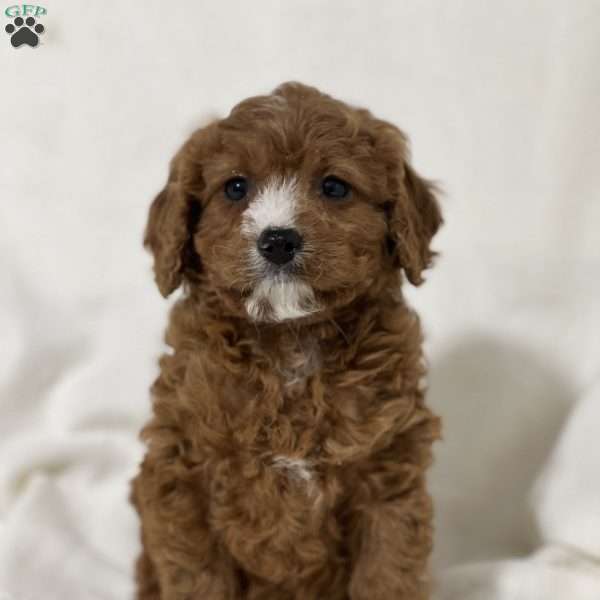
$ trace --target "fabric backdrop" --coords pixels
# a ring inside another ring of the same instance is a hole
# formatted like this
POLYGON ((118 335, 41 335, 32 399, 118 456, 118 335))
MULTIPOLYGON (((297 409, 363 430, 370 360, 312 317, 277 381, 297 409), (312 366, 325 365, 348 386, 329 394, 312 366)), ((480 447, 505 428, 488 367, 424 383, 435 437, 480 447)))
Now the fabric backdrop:
POLYGON ((424 319, 430 368, 430 403, 445 418, 444 440, 437 444, 431 486, 436 502, 436 549, 432 564, 439 600, 563 600, 600 598, 600 168, 600 4, 597 0, 504 2, 465 0, 413 2, 346 0, 177 1, 84 2, 47 0, 40 47, 11 47, 8 34, 1 40, 0 255, 0 596, 4 600, 118 600, 132 596, 132 563, 138 548, 136 517, 127 502, 127 486, 143 451, 135 435, 149 412, 148 388, 155 374, 168 305, 154 287, 141 236, 150 200, 165 181, 168 160, 187 134, 210 117, 225 114, 239 99, 268 91, 284 80, 302 80, 395 122, 412 137, 415 167, 442 183, 446 225, 434 242, 442 255, 426 284, 408 295, 424 319))

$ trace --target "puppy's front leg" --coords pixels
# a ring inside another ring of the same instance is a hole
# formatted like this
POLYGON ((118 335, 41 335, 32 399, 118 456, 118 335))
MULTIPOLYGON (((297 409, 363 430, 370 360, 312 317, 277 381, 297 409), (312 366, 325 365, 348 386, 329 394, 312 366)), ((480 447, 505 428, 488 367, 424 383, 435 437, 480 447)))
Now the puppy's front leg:
POLYGON ((423 490, 413 492, 405 498, 374 505, 362 514, 360 550, 352 574, 350 586, 350 600, 425 600, 429 598, 429 588, 427 580, 426 565, 431 545, 431 537, 429 499, 423 490))
POLYGON ((428 424, 418 427, 423 437, 420 442, 402 435, 384 451, 367 463, 359 476, 353 522, 354 534, 358 536, 353 545, 355 549, 349 593, 351 600, 426 600, 430 597, 427 573, 427 562, 432 546, 432 507, 430 498, 425 488, 425 477, 424 470, 429 461, 428 424))
POLYGON ((142 518, 143 555, 138 563, 138 596, 140 600, 148 598, 162 600, 236 600, 240 598, 239 583, 236 570, 230 557, 223 552, 207 524, 205 504, 197 482, 197 476, 176 459, 159 458, 148 453, 140 471, 133 483, 132 500, 142 518), (148 596, 147 588, 153 589, 155 596, 148 596), (152 568, 139 569, 140 562, 152 568))

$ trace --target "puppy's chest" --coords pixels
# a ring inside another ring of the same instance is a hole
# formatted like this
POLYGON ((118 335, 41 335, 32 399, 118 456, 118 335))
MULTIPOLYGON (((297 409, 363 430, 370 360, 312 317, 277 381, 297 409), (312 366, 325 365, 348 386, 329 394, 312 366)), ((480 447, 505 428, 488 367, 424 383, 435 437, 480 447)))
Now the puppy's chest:
POLYGON ((271 349, 267 359, 263 364, 262 377, 255 389, 259 390, 248 406, 249 411, 237 420, 240 427, 235 435, 251 454, 258 457, 266 464, 272 463, 297 472, 302 480, 306 475, 302 468, 292 468, 293 465, 312 464, 317 460, 329 423, 329 408, 323 374, 324 361, 323 350, 315 339, 308 338, 294 338, 271 349))
MULTIPOLYGON (((211 476, 211 509, 215 528, 222 530, 224 542, 239 562, 251 571, 268 579, 272 563, 284 555, 291 563, 288 570, 293 571, 296 560, 300 566, 307 555, 316 556, 315 560, 325 562, 330 553, 323 532, 325 519, 336 519, 338 508, 355 483, 352 466, 344 463, 344 449, 356 446, 352 427, 344 422, 360 424, 363 416, 360 408, 368 398, 356 385, 352 390, 336 384, 336 373, 327 354, 328 350, 312 339, 300 339, 277 347, 268 362, 268 371, 262 371, 261 383, 253 382, 246 402, 231 414, 235 453, 231 453, 225 464, 216 466, 211 476), (266 546, 258 553, 245 551, 245 541, 257 534, 248 530, 248 523, 258 523, 266 546)), ((335 349, 329 349, 335 357, 335 349)))
POLYGON ((290 397, 310 393, 309 386, 311 377, 316 376, 320 373, 323 361, 322 348, 313 338, 303 339, 297 339, 273 355, 273 371, 279 379, 283 396, 290 397))
POLYGON ((282 452, 299 457, 314 453, 319 443, 327 415, 323 399, 323 385, 322 381, 323 353, 318 343, 311 339, 297 340, 283 347, 272 358, 271 369, 271 381, 275 386, 274 403, 265 403, 266 415, 261 427, 261 435, 265 451, 282 452))
POLYGON ((270 344, 268 353, 258 355, 256 366, 248 365, 247 372, 256 376, 244 379, 243 373, 232 381, 225 397, 228 425, 228 435, 232 437, 233 447, 263 468, 274 466, 278 472, 286 472, 297 480, 307 481, 309 468, 313 479, 319 474, 332 473, 344 460, 348 445, 355 445, 354 428, 362 429, 367 417, 366 412, 376 393, 375 386, 348 385, 336 365, 337 348, 329 348, 314 338, 289 337, 284 343, 270 344))

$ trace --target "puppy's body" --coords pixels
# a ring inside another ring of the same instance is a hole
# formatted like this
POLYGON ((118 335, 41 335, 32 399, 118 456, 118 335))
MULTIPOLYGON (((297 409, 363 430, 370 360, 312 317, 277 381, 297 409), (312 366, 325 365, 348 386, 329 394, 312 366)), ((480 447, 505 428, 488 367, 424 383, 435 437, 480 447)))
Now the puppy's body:
POLYGON ((404 163, 403 139, 396 129, 386 139, 383 123, 296 83, 233 110, 232 117, 189 143, 175 161, 169 186, 157 199, 151 212, 147 242, 155 254, 157 282, 165 294, 184 279, 187 293, 174 307, 166 339, 174 353, 161 358, 161 373, 153 388, 153 417, 142 433, 149 448, 131 497, 142 518, 143 553, 138 562, 139 600, 300 600, 427 599, 426 563, 431 547, 431 505, 425 489, 425 475, 439 423, 425 406, 420 382, 424 374, 419 321, 401 298, 401 267, 416 284, 430 259, 428 243, 441 221, 430 189, 404 163), (290 270, 262 264, 254 246, 266 227, 293 227, 303 234, 290 270), (252 177, 256 194, 235 214, 227 203, 211 209, 211 169, 218 171, 221 161, 232 174, 252 177), (352 205, 319 205, 311 192, 316 167, 334 160, 349 180, 354 175, 352 205), (247 137, 233 150, 228 132, 246 128, 247 137), (263 164, 243 164, 248 143, 263 164), (257 130, 245 120, 247 111, 263 116, 257 130))

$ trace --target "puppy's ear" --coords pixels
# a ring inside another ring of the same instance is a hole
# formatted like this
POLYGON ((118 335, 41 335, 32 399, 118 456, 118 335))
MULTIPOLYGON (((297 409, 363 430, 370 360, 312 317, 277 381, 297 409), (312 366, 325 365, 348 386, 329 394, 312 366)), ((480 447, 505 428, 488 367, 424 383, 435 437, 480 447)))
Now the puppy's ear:
POLYGON ((155 280, 162 295, 166 297, 180 286, 186 270, 197 269, 199 265, 199 257, 195 254, 192 238, 200 216, 200 203, 186 192, 181 180, 180 165, 182 151, 172 160, 168 183, 152 202, 144 237, 144 246, 151 251, 154 257, 154 266, 155 280))
POLYGON ((387 197, 382 205, 387 218, 388 230, 386 245, 395 267, 403 269, 408 280, 415 286, 423 282, 422 271, 429 267, 436 253, 430 249, 431 240, 443 222, 438 202, 436 197, 437 189, 433 183, 419 176, 409 163, 407 158, 409 154, 407 139, 403 132, 391 123, 373 118, 369 113, 365 111, 370 125, 379 164, 384 168, 387 180, 387 197))
POLYGON ((423 282, 422 271, 429 267, 436 253, 431 250, 430 244, 433 237, 443 222, 442 216, 436 196, 437 191, 435 185, 419 176, 416 171, 405 161, 403 167, 403 185, 399 186, 399 198, 393 204, 389 220, 390 235, 396 248, 398 265, 403 269, 409 281, 414 285, 418 285, 423 282))

